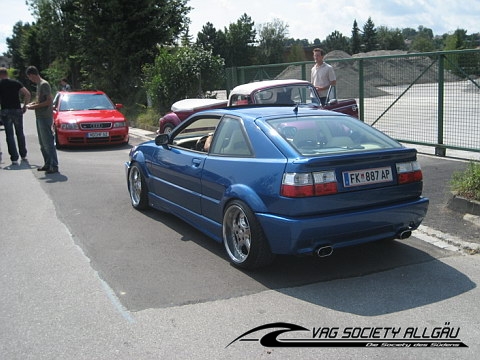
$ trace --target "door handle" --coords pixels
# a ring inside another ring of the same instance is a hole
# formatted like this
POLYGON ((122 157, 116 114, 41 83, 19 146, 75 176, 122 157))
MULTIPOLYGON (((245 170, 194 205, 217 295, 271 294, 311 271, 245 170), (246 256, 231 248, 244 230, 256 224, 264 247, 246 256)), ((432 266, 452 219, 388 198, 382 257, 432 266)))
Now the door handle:
POLYGON ((195 167, 199 167, 201 165, 202 161, 202 159, 194 158, 192 161, 192 165, 195 167))

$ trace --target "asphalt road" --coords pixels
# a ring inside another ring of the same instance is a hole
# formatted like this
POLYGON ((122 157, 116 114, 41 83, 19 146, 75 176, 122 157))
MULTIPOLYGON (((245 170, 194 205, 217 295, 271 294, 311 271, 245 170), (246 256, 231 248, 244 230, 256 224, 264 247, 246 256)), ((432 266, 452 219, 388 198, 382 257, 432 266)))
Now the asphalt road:
MULTIPOLYGON (((242 272, 229 265, 222 247, 171 215, 155 211, 138 212, 130 206, 123 167, 130 146, 59 151, 60 174, 45 175, 34 170, 41 160, 32 119, 27 115, 27 139, 29 146, 29 161, 16 168, 9 166, 3 131, 0 135, 3 154, 0 172, 1 228, 0 282, 1 304, 0 352, 2 359, 94 359, 149 359, 172 358, 181 359, 306 358, 363 358, 371 356, 397 358, 474 358, 479 349, 478 315, 476 309, 479 293, 476 285, 480 278, 478 255, 468 255, 454 248, 441 248, 414 236, 406 241, 371 245, 339 251, 324 259, 280 257, 272 267, 262 271, 242 272), (454 326, 460 328, 460 338, 470 347, 466 349, 411 349, 406 353, 398 349, 298 348, 278 349, 250 342, 236 342, 227 347, 231 341, 254 327, 278 321, 298 324, 308 327, 394 326, 405 327, 454 326)), ((432 199, 422 234, 428 237, 431 230, 440 231, 445 237, 478 242, 478 225, 445 207, 449 192, 445 181, 454 170, 463 170, 467 162, 420 156, 425 182, 425 195, 432 199)), ((141 140, 132 138, 132 145, 141 140)))

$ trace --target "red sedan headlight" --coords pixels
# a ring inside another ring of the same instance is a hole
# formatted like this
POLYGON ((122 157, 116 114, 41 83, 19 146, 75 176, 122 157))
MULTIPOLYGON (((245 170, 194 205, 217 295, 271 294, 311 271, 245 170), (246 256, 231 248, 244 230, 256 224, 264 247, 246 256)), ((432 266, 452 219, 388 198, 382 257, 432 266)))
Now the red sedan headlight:
POLYGON ((79 128, 78 124, 76 123, 62 123, 60 126, 61 129, 64 130, 78 130, 79 128))

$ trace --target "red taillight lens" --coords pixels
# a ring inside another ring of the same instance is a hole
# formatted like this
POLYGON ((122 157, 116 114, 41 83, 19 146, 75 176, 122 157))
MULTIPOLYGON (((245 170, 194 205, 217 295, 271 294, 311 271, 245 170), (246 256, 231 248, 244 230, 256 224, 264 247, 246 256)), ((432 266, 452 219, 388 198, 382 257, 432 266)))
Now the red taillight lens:
POLYGON ((327 172, 304 173, 284 173, 281 189, 281 195, 287 197, 306 197, 333 194, 337 192, 337 184, 334 171, 325 171, 327 172))
POLYGON ((337 184, 335 183, 330 183, 326 184, 316 184, 315 187, 315 195, 319 196, 322 195, 334 194, 337 193, 337 184))
POLYGON ((422 181, 423 175, 420 166, 420 164, 416 161, 413 162, 401 163, 396 164, 398 184, 403 184, 415 182, 422 181))
POLYGON ((323 172, 317 172, 313 173, 313 177, 315 186, 315 195, 319 196, 321 195, 325 195, 337 193, 337 183, 335 173, 334 171, 325 171, 323 172))
POLYGON ((314 196, 314 190, 313 186, 302 186, 286 185, 282 185, 281 191, 281 195, 287 197, 307 197, 314 196))

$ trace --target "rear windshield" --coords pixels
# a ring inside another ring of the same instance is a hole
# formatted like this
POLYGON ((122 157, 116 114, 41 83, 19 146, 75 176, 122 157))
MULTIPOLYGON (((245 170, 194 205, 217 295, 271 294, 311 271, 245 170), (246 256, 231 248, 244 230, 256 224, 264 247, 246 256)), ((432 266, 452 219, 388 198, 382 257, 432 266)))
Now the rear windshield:
POLYGON ((269 125, 275 129, 296 151, 305 156, 313 156, 321 154, 367 151, 372 150, 398 148, 402 147, 402 145, 381 132, 358 120, 347 116, 311 116, 303 117, 299 116, 290 118, 272 119, 267 121, 269 125))

